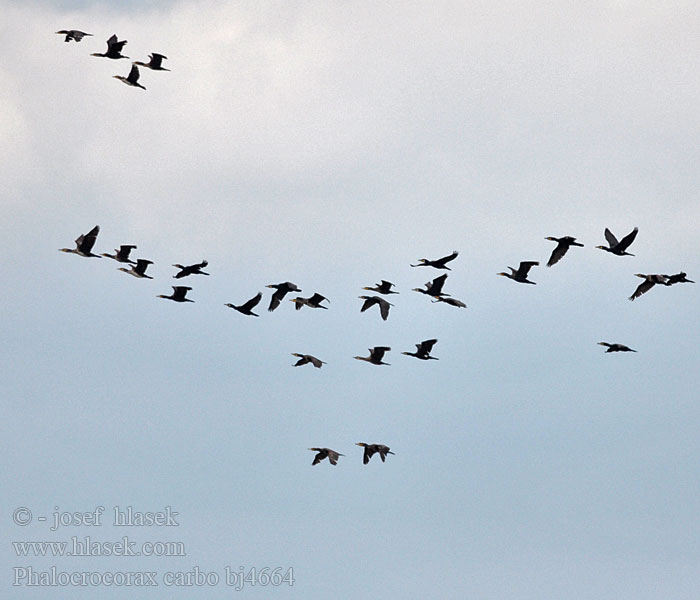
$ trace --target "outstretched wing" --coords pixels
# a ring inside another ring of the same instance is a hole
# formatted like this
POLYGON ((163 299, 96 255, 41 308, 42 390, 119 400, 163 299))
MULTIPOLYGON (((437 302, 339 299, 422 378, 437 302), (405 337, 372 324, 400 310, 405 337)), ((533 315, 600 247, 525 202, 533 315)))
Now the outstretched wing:
POLYGON ((638 228, 635 226, 634 230, 624 237, 617 245, 617 249, 621 251, 625 251, 629 247, 636 237, 638 233, 638 228))
POLYGON ((256 296, 252 298, 242 305, 240 308, 245 311, 249 311, 257 305, 260 301, 262 297, 262 293, 260 291, 256 296))
POLYGON ((614 248, 619 243, 617 239, 608 228, 606 228, 604 234, 605 232, 605 237, 610 247, 610 248, 614 248))
POLYGON ((559 242, 553 251, 548 262, 547 263, 547 267, 550 267, 558 262, 566 253, 569 247, 569 245, 565 243, 559 242))

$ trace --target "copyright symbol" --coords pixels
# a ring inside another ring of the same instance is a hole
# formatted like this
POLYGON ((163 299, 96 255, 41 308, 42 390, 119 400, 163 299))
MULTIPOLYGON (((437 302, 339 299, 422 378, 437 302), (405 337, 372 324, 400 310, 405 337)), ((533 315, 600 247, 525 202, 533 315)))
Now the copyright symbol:
POLYGON ((32 520, 32 513, 27 507, 21 507, 14 510, 13 515, 13 520, 15 524, 21 526, 25 526, 29 524, 32 520))

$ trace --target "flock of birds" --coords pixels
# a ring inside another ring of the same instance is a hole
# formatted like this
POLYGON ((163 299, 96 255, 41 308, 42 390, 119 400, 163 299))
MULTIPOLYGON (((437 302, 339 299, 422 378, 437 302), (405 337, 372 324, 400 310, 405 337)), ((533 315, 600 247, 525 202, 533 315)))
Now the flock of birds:
MULTIPOLYGON (((162 62, 168 58, 160 53, 151 53, 147 63, 139 61, 133 61, 131 69, 127 76, 115 75, 113 77, 132 87, 136 87, 146 90, 144 86, 139 83, 140 73, 138 65, 156 71, 169 71, 169 69, 163 67, 162 62)), ((92 53, 91 56, 102 57, 116 60, 121 59, 129 59, 129 57, 122 54, 122 50, 127 43, 126 39, 119 41, 115 33, 107 41, 107 50, 103 53, 92 53)), ((55 33, 65 36, 64 41, 68 42, 72 41, 79 42, 86 36, 92 36, 92 34, 77 30, 60 30, 55 33)))
MULTIPOLYGON (((142 258, 131 260, 131 253, 138 247, 128 244, 122 245, 112 253, 97 254, 93 252, 100 229, 98 225, 89 231, 75 239, 75 248, 63 248, 59 251, 89 258, 107 257, 127 265, 118 269, 137 278, 153 279, 146 271, 153 262, 142 258)), ((383 320, 387 321, 392 305, 383 296, 398 294, 392 282, 382 279, 378 284, 362 288, 381 295, 363 295, 358 297, 364 301, 359 311, 364 312, 376 305, 383 320)), ((684 271, 672 275, 660 274, 635 274, 643 280, 628 299, 635 300, 657 285, 670 286, 680 283, 693 283, 684 271)), ((416 292, 429 296, 433 302, 440 302, 459 308, 466 308, 466 304, 443 291, 448 275, 444 273, 424 284, 424 288, 413 288, 416 292)), ((618 256, 635 256, 627 251, 639 232, 637 227, 619 241, 606 227, 605 234, 608 245, 595 247, 618 256)), ((573 236, 544 238, 557 243, 546 265, 551 267, 560 261, 572 246, 583 246, 573 236)), ((277 309, 288 294, 303 291, 295 284, 289 281, 265 286, 275 290, 270 297, 268 312, 277 309)), ((508 267, 510 271, 497 273, 519 283, 535 285, 528 277, 531 269, 539 265, 539 261, 522 261, 518 268, 508 267)), ((290 299, 297 311, 305 307, 312 309, 327 309, 328 298, 317 292, 309 297, 296 296, 290 299)), ((210 275, 204 270, 209 264, 204 260, 190 265, 173 264, 177 271, 172 278, 179 279, 195 275, 210 275)), ((457 258, 458 252, 454 250, 451 254, 435 259, 421 259, 410 267, 430 267, 436 269, 450 271, 448 264, 457 258)), ((430 354, 438 339, 428 339, 417 343, 415 352, 405 351, 401 353, 425 361, 439 359, 430 354)), ((374 365, 390 365, 382 359, 392 348, 388 346, 376 346, 369 349, 369 355, 353 357, 374 365)), ((258 292, 255 296, 238 305, 228 303, 224 305, 244 315, 258 317, 253 311, 262 299, 262 292, 258 292)), ((366 465, 375 453, 379 453, 382 463, 390 453, 389 447, 381 444, 357 443, 364 448, 363 461, 366 465)), ((156 296, 180 303, 195 302, 186 295, 193 288, 177 284, 170 295, 156 296)), ((317 453, 312 464, 315 465, 327 457, 331 465, 335 465, 342 454, 329 448, 308 448, 317 453)), ((317 369, 327 363, 311 354, 292 353, 298 360, 292 365, 296 367, 310 364, 317 369)), ((605 352, 637 352, 622 343, 597 342, 607 348, 605 352)))

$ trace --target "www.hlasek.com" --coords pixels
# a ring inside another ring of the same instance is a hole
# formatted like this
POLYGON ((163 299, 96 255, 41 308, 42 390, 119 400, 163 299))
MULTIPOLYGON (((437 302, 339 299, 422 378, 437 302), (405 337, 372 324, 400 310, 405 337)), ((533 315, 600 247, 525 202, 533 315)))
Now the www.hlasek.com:
POLYGON ((221 583, 239 591, 245 587, 294 585, 293 568, 278 567, 273 569, 269 567, 258 569, 254 567, 246 568, 241 566, 236 570, 226 565, 222 577, 215 571, 207 571, 195 566, 190 571, 166 571, 159 576, 158 571, 77 571, 71 572, 59 570, 54 565, 47 570, 36 571, 32 566, 14 567, 14 575, 13 586, 39 587, 98 586, 140 587, 159 586, 196 587, 215 586, 221 583))

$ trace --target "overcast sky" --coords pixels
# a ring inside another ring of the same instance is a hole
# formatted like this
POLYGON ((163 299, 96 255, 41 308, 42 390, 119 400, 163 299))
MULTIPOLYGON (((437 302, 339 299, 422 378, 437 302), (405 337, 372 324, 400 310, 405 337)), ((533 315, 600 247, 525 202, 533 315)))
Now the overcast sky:
POLYGON ((1 308, 3 383, 3 584, 10 594, 31 598, 231 598, 223 569, 293 568, 294 586, 246 587, 243 593, 260 598, 434 598, 614 600, 696 599, 699 586, 699 285, 658 286, 632 303, 627 300, 641 280, 634 273, 678 273, 700 281, 700 79, 700 9, 696 2, 467 2, 459 3, 261 2, 1 2, 0 170, 4 252, 1 308), (186 557, 19 557, 11 542, 68 541, 88 535, 98 541, 182 541, 186 557), (49 570, 67 572, 156 571, 158 588, 12 586, 16 567, 49 570), (98 224, 97 254, 135 243, 134 257, 151 259, 152 281, 128 277, 114 261, 57 252, 98 224), (409 264, 458 251, 444 289, 469 307, 453 308, 411 291, 442 272, 409 264), (329 298, 328 310, 295 309, 288 300, 269 314, 266 284, 288 281, 329 298), (178 511, 178 527, 113 527, 113 507, 178 511), (179 304, 155 297, 172 292, 174 264, 204 260, 211 275, 183 278, 195 303, 179 304), (397 284, 389 319, 384 323, 375 308, 360 314, 362 288, 385 279, 397 284), (196 567, 222 577, 216 587, 165 587, 163 574, 196 567), (167 73, 140 69, 145 92, 112 79, 155 51, 166 56, 167 73), (104 505, 103 525, 48 529, 55 511, 92 511, 104 505), (640 228, 627 258, 600 251, 606 226, 619 237, 640 228), (544 237, 566 235, 583 242, 551 269, 544 266, 555 245, 544 237), (540 261, 526 286, 495 275, 524 260, 540 261), (386 443, 396 455, 364 466, 357 442, 386 443), (116 32, 130 61, 93 57, 116 32), (352 360, 378 344, 392 347, 383 367, 352 360), (400 355, 427 338, 438 338, 431 362, 400 355), (343 452, 338 465, 312 464, 312 445, 343 452), (258 319, 229 310, 263 290, 258 319), (293 366, 292 352, 311 353, 328 363, 320 369, 293 366), (76 28, 94 35, 66 44, 55 30, 76 28), (626 343, 638 353, 606 354, 599 341, 626 343), (33 522, 16 526, 13 510, 30 508, 33 522))

